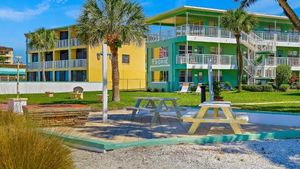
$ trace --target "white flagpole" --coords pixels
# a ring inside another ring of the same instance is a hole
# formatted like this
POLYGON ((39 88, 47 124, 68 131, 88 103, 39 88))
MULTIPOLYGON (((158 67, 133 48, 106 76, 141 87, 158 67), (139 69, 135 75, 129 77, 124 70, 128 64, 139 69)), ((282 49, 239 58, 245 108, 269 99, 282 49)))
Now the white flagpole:
POLYGON ((102 51, 103 49, 102 56, 103 57, 102 60, 102 88, 103 96, 102 94, 103 100, 103 121, 104 123, 108 122, 108 98, 107 81, 107 44, 103 43, 102 46, 102 51))
POLYGON ((208 59, 208 75, 209 87, 210 101, 214 101, 213 84, 213 80, 212 75, 213 72, 212 71, 212 60, 210 56, 208 59))

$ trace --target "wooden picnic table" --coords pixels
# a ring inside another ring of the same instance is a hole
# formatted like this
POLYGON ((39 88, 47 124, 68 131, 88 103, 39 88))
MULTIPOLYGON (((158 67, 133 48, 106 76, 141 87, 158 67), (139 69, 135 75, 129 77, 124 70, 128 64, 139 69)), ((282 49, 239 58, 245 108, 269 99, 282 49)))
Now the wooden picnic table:
POLYGON ((158 120, 160 116, 160 112, 169 111, 175 111, 178 118, 182 117, 181 116, 180 111, 177 105, 177 99, 175 98, 170 98, 152 97, 137 97, 135 107, 130 107, 126 109, 128 110, 132 110, 132 118, 130 119, 134 120, 136 114, 140 111, 148 111, 154 113, 151 123, 157 123, 158 120), (146 105, 143 107, 141 107, 141 103, 146 101, 146 105), (172 103, 170 107, 169 105, 168 107, 167 102, 171 102, 172 103))
POLYGON ((46 127, 51 126, 84 126, 87 121, 88 116, 91 111, 93 111, 91 107, 89 106, 84 105, 64 104, 54 104, 52 105, 33 105, 23 106, 24 114, 27 118, 29 118, 34 121, 40 126, 46 127))
POLYGON ((242 132, 240 124, 246 124, 247 122, 246 120, 238 119, 235 118, 231 108, 231 103, 229 102, 216 101, 214 102, 205 102, 202 104, 200 104, 201 107, 199 111, 195 116, 196 117, 183 117, 183 122, 191 122, 192 124, 188 132, 190 134, 194 134, 199 127, 201 123, 229 123, 232 128, 235 134, 242 134, 242 132), (214 110, 214 114, 213 118, 205 118, 205 116, 210 108, 214 110), (219 115, 219 108, 223 111, 225 118, 221 118, 219 115))

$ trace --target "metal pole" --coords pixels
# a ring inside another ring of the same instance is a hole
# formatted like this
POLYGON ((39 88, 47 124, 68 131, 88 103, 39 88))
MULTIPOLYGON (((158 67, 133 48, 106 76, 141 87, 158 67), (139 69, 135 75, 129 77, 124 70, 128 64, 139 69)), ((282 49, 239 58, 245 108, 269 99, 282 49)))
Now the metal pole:
POLYGON ((213 101, 214 99, 213 87, 213 83, 212 72, 213 74, 212 69, 212 61, 211 57, 209 57, 208 62, 208 75, 209 87, 210 101, 213 101))
POLYGON ((103 93, 102 97, 103 103, 103 121, 104 123, 108 122, 108 99, 107 92, 108 94, 107 85, 107 44, 103 43, 102 46, 103 53, 102 68, 102 76, 103 80, 102 78, 103 83, 102 87, 103 87, 102 89, 103 93))
POLYGON ((19 56, 15 57, 17 58, 17 98, 19 99, 20 92, 19 91, 19 75, 20 61, 21 57, 19 56))

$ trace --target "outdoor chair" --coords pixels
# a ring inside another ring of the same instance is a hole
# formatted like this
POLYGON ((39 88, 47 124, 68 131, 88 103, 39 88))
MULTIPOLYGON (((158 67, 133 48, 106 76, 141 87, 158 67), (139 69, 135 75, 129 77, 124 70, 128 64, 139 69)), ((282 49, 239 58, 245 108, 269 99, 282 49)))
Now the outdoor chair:
POLYGON ((195 93, 197 94, 201 94, 201 89, 202 83, 198 83, 195 93))
POLYGON ((82 100, 83 98, 83 88, 79 86, 78 86, 74 88, 73 87, 73 92, 71 94, 71 98, 73 99, 82 100))
POLYGON ((183 83, 180 91, 177 92, 180 93, 189 93, 190 92, 189 89, 189 83, 183 83))

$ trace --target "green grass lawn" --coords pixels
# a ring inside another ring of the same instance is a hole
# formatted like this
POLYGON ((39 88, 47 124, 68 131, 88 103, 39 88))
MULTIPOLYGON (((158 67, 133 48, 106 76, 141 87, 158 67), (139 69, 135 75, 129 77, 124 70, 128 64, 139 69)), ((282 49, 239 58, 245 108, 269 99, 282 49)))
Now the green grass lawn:
MULTIPOLYGON (((253 110, 274 111, 289 112, 300 113, 300 95, 300 91, 293 90, 288 92, 248 92, 244 91, 239 93, 235 92, 229 92, 225 91, 221 93, 225 101, 231 101, 235 107, 253 110), (288 102, 290 101, 299 101, 298 103, 281 103, 257 105, 246 105, 240 103, 254 103, 277 102, 288 102)), ((162 93, 142 92, 121 92, 121 102, 118 103, 109 101, 109 109, 118 109, 123 108, 127 106, 135 106, 135 97, 144 97, 148 96, 155 97, 169 97, 178 98, 178 104, 181 106, 195 106, 199 105, 200 101, 200 96, 195 94, 162 93)), ((20 96, 28 98, 29 104, 83 104, 90 105, 97 108, 101 108, 102 105, 97 100, 96 94, 100 92, 84 92, 84 100, 73 100, 68 97, 70 97, 69 93, 58 93, 52 98, 48 98, 43 94, 26 94, 20 96)), ((0 95, 0 102, 7 102, 7 98, 15 97, 15 95, 0 95)), ((111 95, 110 91, 109 93, 110 97, 111 95)))

